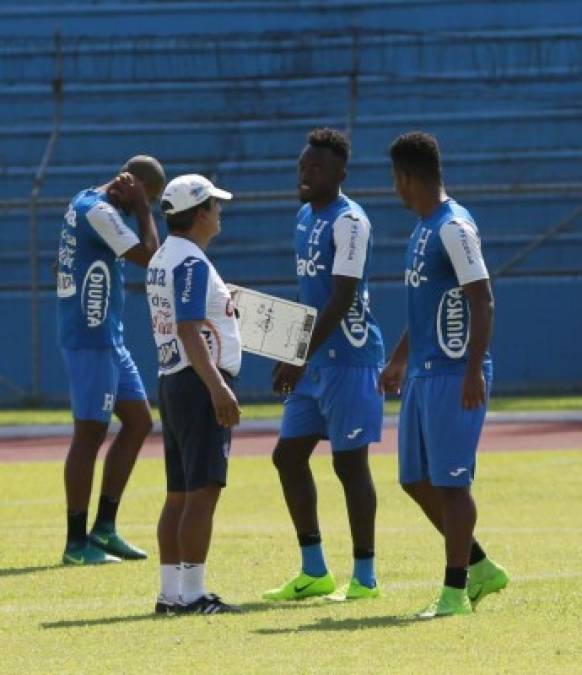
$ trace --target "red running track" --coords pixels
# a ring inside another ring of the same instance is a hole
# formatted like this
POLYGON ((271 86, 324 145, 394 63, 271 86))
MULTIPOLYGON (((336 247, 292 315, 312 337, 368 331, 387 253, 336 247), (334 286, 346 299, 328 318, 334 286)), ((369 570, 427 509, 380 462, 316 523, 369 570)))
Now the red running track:
MULTIPOLYGON (((582 449, 582 424, 575 422, 547 422, 543 423, 486 423, 480 445, 480 452, 543 450, 582 449)), ((0 462, 59 461, 64 460, 69 442, 69 437, 47 437, 26 439, 0 439, 0 462)), ((272 434, 261 434, 251 435, 244 433, 237 435, 235 431, 231 456, 269 455, 276 443, 276 436, 272 434)), ((384 430, 383 442, 370 446, 373 453, 394 452, 396 448, 396 429, 392 427, 384 430)), ((162 457, 161 435, 153 435, 148 438, 141 453, 141 457, 162 457)), ((329 452, 328 442, 322 442, 317 451, 323 453, 329 452)))

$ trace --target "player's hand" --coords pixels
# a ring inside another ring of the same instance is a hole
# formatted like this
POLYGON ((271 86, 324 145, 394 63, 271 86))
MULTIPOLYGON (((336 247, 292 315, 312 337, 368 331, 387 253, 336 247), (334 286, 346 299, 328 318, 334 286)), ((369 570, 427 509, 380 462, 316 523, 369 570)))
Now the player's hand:
POLYGON ((148 199, 141 181, 137 180, 132 174, 125 172, 117 176, 110 184, 107 190, 107 194, 115 199, 127 213, 134 213, 140 210, 149 209, 149 204, 148 199))
POLYGON ((378 390, 383 396, 387 393, 395 394, 399 395, 406 372, 407 363, 396 361, 392 359, 388 361, 380 375, 378 383, 378 390))
POLYGON ((468 368, 465 373, 462 388, 462 408, 471 410, 486 404, 486 392, 485 379, 483 374, 481 368, 473 370, 468 368))
POLYGON ((293 391, 304 372, 306 366, 296 366, 289 364, 278 362, 274 368, 273 373, 273 390, 277 393, 287 395, 293 391))
POLYGON ((215 412, 218 424, 225 427, 232 427, 238 425, 240 421, 241 410, 239 407, 236 397, 228 385, 224 384, 211 392, 211 398, 215 412))

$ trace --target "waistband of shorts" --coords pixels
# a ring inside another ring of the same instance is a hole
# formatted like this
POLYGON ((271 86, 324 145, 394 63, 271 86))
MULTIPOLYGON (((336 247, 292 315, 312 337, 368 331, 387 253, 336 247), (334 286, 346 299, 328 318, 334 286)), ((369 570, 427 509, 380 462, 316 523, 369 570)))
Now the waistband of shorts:
MULTIPOLYGON (((197 378, 201 379, 194 368, 190 365, 186 365, 185 367, 172 373, 158 375, 159 380, 173 376, 177 376, 186 372, 192 372, 197 378)), ((232 382, 237 377, 222 368, 218 368, 218 370, 223 377, 229 382, 232 382)))

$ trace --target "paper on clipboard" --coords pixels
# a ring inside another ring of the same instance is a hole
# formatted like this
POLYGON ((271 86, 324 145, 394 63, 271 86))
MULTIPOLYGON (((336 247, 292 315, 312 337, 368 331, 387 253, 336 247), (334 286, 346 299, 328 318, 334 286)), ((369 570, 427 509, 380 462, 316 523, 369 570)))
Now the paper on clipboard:
POLYGON ((237 313, 243 350, 255 354, 271 359, 295 365, 304 365, 318 310, 311 307, 249 289, 243 287, 227 284, 237 313))

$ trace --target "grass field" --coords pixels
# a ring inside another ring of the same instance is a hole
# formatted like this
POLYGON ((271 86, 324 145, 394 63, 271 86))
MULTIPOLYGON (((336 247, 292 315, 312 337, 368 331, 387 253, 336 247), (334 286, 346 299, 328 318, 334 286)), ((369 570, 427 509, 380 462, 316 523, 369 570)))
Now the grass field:
MULTIPOLYGON (((489 410, 497 412, 566 411, 582 411, 582 396, 561 396, 559 397, 493 397, 489 405, 489 410)), ((72 417, 69 409, 15 409, 13 410, 0 410, 0 426, 17 425, 52 424, 68 424, 72 422, 72 417)), ((257 404, 243 406, 243 418, 249 420, 255 420, 279 418, 282 412, 282 406, 278 404, 257 404)), ((399 401, 392 400, 385 403, 385 414, 397 414, 399 410, 399 401)), ((155 421, 159 420, 159 412, 154 408, 153 414, 155 421)))
MULTIPOLYGON (((94 568, 70 569, 59 566, 64 533, 62 474, 61 463, 0 464, 0 525, 3 543, 0 549, 0 673, 352 673, 525 673, 582 672, 582 519, 581 500, 582 451, 561 452, 483 454, 475 491, 480 504, 479 539, 492 556, 507 566, 513 581, 504 593, 486 598, 473 616, 422 623, 412 616, 432 598, 442 577, 442 543, 395 484, 395 457, 375 455, 372 459, 379 495, 377 554, 383 598, 365 603, 340 605, 317 601, 275 606, 260 602, 261 590, 283 581, 298 569, 298 556, 277 480, 267 457, 234 458, 231 463, 230 484, 219 507, 209 565, 209 588, 244 606, 243 616, 156 618, 151 614, 158 581, 154 527, 163 496, 163 470, 160 460, 139 461, 119 516, 125 534, 152 553, 148 561, 94 568)), ((326 456, 313 460, 319 487, 321 522, 329 565, 341 583, 351 572, 350 544, 342 495, 326 456)))

